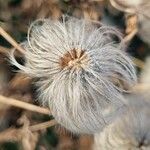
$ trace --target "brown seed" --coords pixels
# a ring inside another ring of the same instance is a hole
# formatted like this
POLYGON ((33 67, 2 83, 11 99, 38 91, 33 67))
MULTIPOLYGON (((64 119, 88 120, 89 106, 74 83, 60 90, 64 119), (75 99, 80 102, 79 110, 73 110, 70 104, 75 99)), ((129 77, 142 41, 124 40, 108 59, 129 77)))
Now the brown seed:
POLYGON ((64 68, 68 66, 71 66, 75 64, 81 64, 81 61, 85 53, 85 51, 81 50, 78 55, 78 51, 80 50, 75 49, 71 49, 73 50, 69 51, 65 54, 64 55, 64 56, 60 58, 60 65, 63 69, 64 68))

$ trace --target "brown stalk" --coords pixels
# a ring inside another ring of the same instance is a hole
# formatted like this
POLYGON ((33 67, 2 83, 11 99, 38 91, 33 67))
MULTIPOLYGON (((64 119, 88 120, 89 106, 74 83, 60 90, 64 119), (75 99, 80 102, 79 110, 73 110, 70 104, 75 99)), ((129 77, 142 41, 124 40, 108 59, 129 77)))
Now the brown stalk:
POLYGON ((135 36, 138 31, 137 29, 134 29, 132 32, 125 36, 123 40, 124 42, 125 43, 129 43, 127 42, 131 41, 131 39, 135 36))
POLYGON ((15 48, 16 48, 19 52, 24 53, 24 49, 10 36, 1 26, 0 28, 0 35, 1 35, 15 48))
POLYGON ((147 91, 147 93, 150 89, 150 84, 143 83, 139 83, 141 84, 138 84, 132 88, 133 92, 142 92, 147 91))
POLYGON ((40 130, 42 130, 49 127, 56 125, 58 123, 54 120, 50 120, 50 121, 45 122, 34 125, 30 126, 29 129, 33 132, 40 130))
POLYGON ((0 95, 0 103, 1 103, 17 107, 28 110, 35 112, 42 113, 43 114, 50 115, 50 111, 48 109, 44 108, 31 104, 18 100, 11 98, 10 98, 0 95))
POLYGON ((133 57, 132 59, 135 65, 141 69, 143 69, 145 64, 144 62, 137 58, 133 57))

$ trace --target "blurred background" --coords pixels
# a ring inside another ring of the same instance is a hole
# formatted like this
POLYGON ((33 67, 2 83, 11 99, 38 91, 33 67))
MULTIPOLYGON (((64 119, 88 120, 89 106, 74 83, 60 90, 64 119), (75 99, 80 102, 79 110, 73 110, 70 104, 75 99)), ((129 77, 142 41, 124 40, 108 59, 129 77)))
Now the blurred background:
MULTIPOLYGON (((126 51, 135 59, 133 59, 136 65, 139 82, 150 83, 150 57, 149 59, 150 51, 150 1, 148 0, 97 0, 0 0, 0 26, 8 33, 19 43, 23 42, 26 39, 28 28, 33 21, 39 18, 48 18, 59 19, 64 14, 65 14, 79 18, 85 18, 99 21, 107 25, 110 25, 115 27, 122 32, 126 43, 126 51)), ((0 102, 0 150, 66 150, 92 150, 93 136, 87 135, 75 135, 57 125, 40 130, 31 131, 29 127, 47 121, 54 118, 51 116, 34 112, 16 107, 4 104, 0 102)), ((17 68, 11 65, 7 56, 7 54, 12 48, 11 44, 6 41, 4 37, 0 34, 0 95, 36 105, 40 105, 37 100, 36 88, 34 85, 34 80, 18 72, 17 68)), ((24 64, 24 60, 20 54, 16 54, 17 60, 24 64)))

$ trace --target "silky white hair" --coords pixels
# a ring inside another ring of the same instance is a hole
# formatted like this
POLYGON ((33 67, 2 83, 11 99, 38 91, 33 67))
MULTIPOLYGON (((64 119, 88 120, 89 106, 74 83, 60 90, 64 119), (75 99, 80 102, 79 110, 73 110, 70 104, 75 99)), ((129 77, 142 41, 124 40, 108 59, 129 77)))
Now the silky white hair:
POLYGON ((94 143, 93 150, 149 150, 150 148, 150 118, 149 120, 150 112, 150 95, 143 93, 139 93, 141 94, 132 94, 126 97, 129 105, 127 113, 122 116, 118 119, 118 118, 111 124, 106 127, 102 132, 94 135, 94 143))
POLYGON ((69 17, 63 17, 61 21, 48 19, 38 20, 32 24, 29 30, 27 41, 24 45, 25 50, 25 67, 17 62, 12 51, 10 58, 13 64, 19 68, 25 73, 40 80, 37 82, 40 98, 43 103, 48 102, 50 110, 57 121, 60 124, 73 132, 80 133, 94 133, 101 130, 122 112, 125 105, 122 95, 124 88, 116 84, 116 80, 130 87, 136 82, 136 74, 131 60, 124 51, 121 35, 116 29, 102 25, 100 23, 88 20, 69 17))

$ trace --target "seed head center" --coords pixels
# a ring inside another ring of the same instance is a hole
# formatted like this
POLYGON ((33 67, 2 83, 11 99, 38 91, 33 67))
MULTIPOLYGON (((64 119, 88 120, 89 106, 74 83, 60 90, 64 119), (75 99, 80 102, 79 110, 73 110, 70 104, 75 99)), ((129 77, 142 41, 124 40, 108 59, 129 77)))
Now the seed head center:
POLYGON ((71 67, 76 66, 77 67, 81 67, 79 66, 83 63, 79 60, 81 59, 74 59, 76 60, 72 60, 68 62, 68 66, 71 67))
POLYGON ((70 68, 74 67, 79 68, 83 67, 85 64, 87 60, 87 54, 86 56, 85 51, 77 49, 73 49, 64 54, 64 56, 60 58, 60 64, 61 68, 69 67, 70 68))

